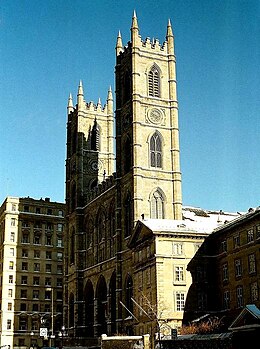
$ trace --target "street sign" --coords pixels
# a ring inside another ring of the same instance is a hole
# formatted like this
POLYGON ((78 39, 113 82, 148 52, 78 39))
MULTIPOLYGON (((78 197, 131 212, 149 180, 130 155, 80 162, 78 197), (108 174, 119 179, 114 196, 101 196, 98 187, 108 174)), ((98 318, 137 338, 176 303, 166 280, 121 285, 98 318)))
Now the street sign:
POLYGON ((43 337, 47 337, 48 335, 48 329, 44 327, 40 328, 40 336, 43 337))

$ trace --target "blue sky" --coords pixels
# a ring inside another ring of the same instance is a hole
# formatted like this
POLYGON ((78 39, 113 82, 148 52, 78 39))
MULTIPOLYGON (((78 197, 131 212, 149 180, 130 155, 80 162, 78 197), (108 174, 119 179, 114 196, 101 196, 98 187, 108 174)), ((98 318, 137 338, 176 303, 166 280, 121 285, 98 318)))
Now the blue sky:
POLYGON ((235 1, 191 0, 132 1, 44 0, 1 0, 0 5, 0 183, 0 202, 8 195, 39 197, 49 197, 54 201, 64 201, 66 141, 66 111, 68 96, 71 91, 75 102, 79 80, 83 80, 85 100, 97 102, 99 96, 104 105, 109 85, 114 89, 115 46, 117 34, 121 31, 124 44, 130 39, 131 17, 135 8, 142 38, 151 37, 164 41, 168 19, 170 17, 175 35, 175 49, 177 61, 181 162, 183 181, 183 203, 204 208, 228 211, 242 211, 260 205, 260 54, 260 2, 256 0, 235 1))

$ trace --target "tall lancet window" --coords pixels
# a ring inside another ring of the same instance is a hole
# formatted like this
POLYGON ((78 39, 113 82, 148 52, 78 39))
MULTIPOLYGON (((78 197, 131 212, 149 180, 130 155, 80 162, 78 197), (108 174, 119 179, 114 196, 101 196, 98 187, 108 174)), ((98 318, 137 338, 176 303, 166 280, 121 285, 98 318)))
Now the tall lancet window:
POLYGON ((152 136, 150 140, 150 161, 151 167, 161 168, 162 166, 162 141, 160 136, 158 132, 155 132, 152 136))
POLYGON ((97 123, 96 119, 95 118, 94 124, 92 129, 91 138, 91 150, 96 150, 96 151, 100 150, 100 129, 98 124, 97 123))
POLYGON ((151 69, 148 74, 148 95, 151 96, 156 97, 160 97, 160 73, 156 65, 153 65, 151 69))
POLYGON ((160 190, 157 189, 151 196, 150 206, 151 210, 151 218, 154 219, 164 219, 164 199, 163 195, 160 190))

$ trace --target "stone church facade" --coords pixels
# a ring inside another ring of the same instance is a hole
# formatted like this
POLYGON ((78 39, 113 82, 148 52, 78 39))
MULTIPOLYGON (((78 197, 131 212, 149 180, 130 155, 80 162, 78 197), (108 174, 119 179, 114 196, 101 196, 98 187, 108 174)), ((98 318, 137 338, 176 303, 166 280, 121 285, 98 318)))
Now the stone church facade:
POLYGON ((65 244, 65 297, 64 318, 69 335, 73 337, 97 337, 104 333, 108 334, 123 333, 134 334, 166 332, 181 325, 186 292, 192 280, 186 271, 186 266, 206 236, 221 221, 216 218, 213 225, 209 213, 200 221, 189 218, 184 220, 182 200, 176 71, 176 63, 174 51, 174 38, 170 21, 167 26, 165 42, 161 44, 158 40, 141 39, 136 14, 133 14, 131 29, 131 39, 125 47, 119 31, 116 44, 115 89, 115 119, 112 89, 108 90, 106 106, 84 101, 83 84, 79 84, 76 106, 70 95, 68 104, 66 182, 67 226, 65 244))

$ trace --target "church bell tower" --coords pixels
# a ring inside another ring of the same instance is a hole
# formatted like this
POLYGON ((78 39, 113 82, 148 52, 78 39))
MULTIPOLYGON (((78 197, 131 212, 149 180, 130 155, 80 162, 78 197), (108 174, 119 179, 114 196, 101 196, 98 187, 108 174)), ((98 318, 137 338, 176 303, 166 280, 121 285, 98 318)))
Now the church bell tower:
POLYGON ((134 222, 141 218, 171 219, 182 220, 182 195, 181 182, 177 92, 176 71, 176 61, 174 51, 174 38, 170 21, 168 23, 165 43, 161 44, 157 39, 147 38, 143 41, 140 35, 136 13, 134 12, 132 19, 131 34, 131 40, 127 46, 123 46, 121 33, 118 34, 116 46, 116 157, 117 178, 121 178, 121 205, 125 212, 125 221, 131 213, 134 222))

